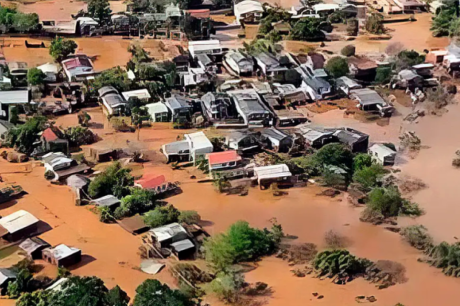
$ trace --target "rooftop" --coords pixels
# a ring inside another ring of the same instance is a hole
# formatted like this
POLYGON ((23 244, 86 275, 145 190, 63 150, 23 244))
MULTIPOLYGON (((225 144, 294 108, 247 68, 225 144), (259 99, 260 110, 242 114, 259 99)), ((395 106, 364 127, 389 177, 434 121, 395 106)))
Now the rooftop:
POLYGON ((160 175, 158 176, 147 178, 142 178, 134 182, 138 185, 145 189, 154 189, 159 186, 163 185, 166 181, 166 179, 164 175, 160 175))
POLYGON ((374 90, 367 88, 364 88, 360 89, 355 89, 351 91, 350 92, 350 98, 358 100, 361 105, 386 104, 385 103, 385 102, 381 96, 374 90))
POLYGON ((29 90, 10 90, 6 91, 0 91, 0 104, 24 104, 29 103, 30 99, 29 98, 29 90))
POLYGON ((279 141, 280 141, 290 136, 286 133, 285 132, 272 127, 273 128, 264 129, 261 133, 262 135, 266 137, 275 139, 279 141))
POLYGON ((241 160, 241 156, 239 156, 237 152, 233 150, 229 150, 229 151, 218 152, 212 153, 207 154, 207 157, 209 164, 214 165, 212 164, 217 164, 226 163, 234 161, 239 161, 241 160))
POLYGON ((93 68, 93 67, 89 59, 85 56, 79 56, 73 58, 62 61, 61 64, 68 70, 69 70, 81 67, 86 67, 93 68))
POLYGON ((180 252, 186 250, 191 249, 195 247, 193 243, 188 239, 183 239, 185 240, 182 240, 172 243, 171 246, 176 252, 180 252))
POLYGON ((380 144, 376 143, 378 144, 374 144, 369 148, 369 152, 370 151, 378 153, 378 155, 382 157, 385 156, 395 155, 396 153, 397 152, 393 150, 387 146, 383 144, 380 144))
POLYGON ((77 248, 66 246, 68 245, 61 244, 53 248, 49 248, 49 250, 53 255, 54 258, 58 260, 65 258, 66 258, 75 254, 81 252, 81 250, 77 248))
POLYGON ((32 253, 41 247, 49 247, 50 245, 45 241, 37 237, 33 237, 27 239, 20 244, 19 247, 27 253, 30 254, 32 253))
POLYGON ((171 239, 177 235, 182 234, 187 234, 186 230, 178 223, 172 223, 170 224, 152 229, 150 231, 157 239, 160 242, 170 239, 171 239))
POLYGON ((96 199, 93 199, 91 202, 100 207, 109 207, 120 204, 120 200, 116 197, 112 195, 107 195, 96 199))
POLYGON ((7 230, 8 233, 12 234, 31 226, 36 224, 40 221, 35 216, 24 210, 20 210, 15 212, 0 219, 0 226, 7 230))

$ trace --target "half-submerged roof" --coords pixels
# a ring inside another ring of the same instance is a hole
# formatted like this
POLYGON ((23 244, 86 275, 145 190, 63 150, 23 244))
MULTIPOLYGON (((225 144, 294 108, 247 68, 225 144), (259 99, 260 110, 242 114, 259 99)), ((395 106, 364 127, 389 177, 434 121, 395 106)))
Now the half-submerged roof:
POLYGON ((11 234, 15 233, 38 223, 40 219, 38 219, 30 213, 24 210, 20 210, 15 212, 0 219, 0 225, 5 229, 11 234))
POLYGON ((242 160, 241 159, 241 155, 240 157, 237 152, 233 150, 229 150, 229 151, 218 152, 212 153, 207 154, 207 157, 209 164, 213 165, 214 164, 219 164, 242 160))

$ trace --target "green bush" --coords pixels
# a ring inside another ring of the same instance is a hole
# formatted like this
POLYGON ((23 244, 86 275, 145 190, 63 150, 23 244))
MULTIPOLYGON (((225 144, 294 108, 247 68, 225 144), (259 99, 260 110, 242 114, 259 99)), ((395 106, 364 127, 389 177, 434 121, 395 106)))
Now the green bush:
POLYGON ((27 80, 29 85, 35 86, 39 85, 43 85, 45 81, 46 75, 43 71, 37 68, 32 68, 28 70, 27 75, 27 80))
POLYGON ((366 167, 370 167, 373 163, 372 158, 369 154, 365 153, 358 153, 353 159, 353 169, 355 172, 360 170, 366 167))
POLYGON ((186 211, 181 211, 179 217, 178 216, 178 221, 182 223, 192 224, 196 224, 201 221, 201 217, 198 213, 198 212, 191 210, 184 210, 186 211))
POLYGON ((367 267, 372 266, 372 262, 366 259, 358 258, 353 255, 347 250, 327 250, 322 252, 318 253, 313 261, 313 266, 320 276, 327 276, 331 278, 336 276, 340 278, 345 278, 350 277, 351 279, 358 275, 365 273, 367 267))
POLYGON ((326 64, 325 68, 332 77, 337 78, 347 75, 349 71, 348 63, 346 59, 339 56, 338 56, 331 58, 326 64))
POLYGON ((387 31, 386 30, 383 24, 383 16, 377 13, 373 13, 367 18, 366 22, 365 27, 368 32, 372 34, 383 34, 387 31))
POLYGON ((172 205, 162 207, 158 206, 155 209, 148 212, 143 216, 144 222, 149 226, 154 228, 158 227, 172 223, 177 222, 180 215, 180 212, 172 205))
POLYGON ((386 84, 390 82, 393 75, 393 73, 391 67, 377 67, 376 72, 374 83, 379 84, 386 84))
POLYGON ((98 208, 99 218, 100 222, 107 223, 113 222, 114 218, 111 211, 109 207, 100 207, 98 208))
POLYGON ((49 54, 58 62, 60 62, 65 59, 71 54, 74 54, 78 46, 77 45, 75 41, 71 40, 65 40, 61 37, 56 37, 56 38, 52 40, 49 50, 49 54))
POLYGON ((138 286, 136 290, 136 295, 134 301, 133 306, 157 306, 161 305, 180 306, 198 306, 199 304, 195 302, 183 294, 178 290, 173 290, 169 288, 166 284, 161 284, 158 280, 148 279, 138 286))
POLYGON ((326 166, 335 166, 343 169, 347 171, 352 171, 353 167, 353 154, 345 145, 336 143, 332 143, 324 146, 315 153, 312 158, 312 163, 322 168, 326 166))
POLYGON ((342 47, 341 53, 342 55, 347 57, 354 56, 356 51, 356 49, 354 45, 348 45, 343 48, 342 47))
POLYGON ((228 303, 232 304, 238 302, 240 298, 240 294, 239 293, 244 284, 244 277, 241 273, 227 272, 219 272, 216 276, 216 278, 209 283, 206 287, 206 292, 213 294, 222 300, 228 303))
POLYGON ((370 190, 373 188, 378 186, 382 178, 388 171, 379 164, 374 164, 372 165, 361 169, 356 171, 353 176, 353 181, 359 184, 366 190, 370 190))
POLYGON ((25 124, 17 126, 16 128, 11 129, 7 132, 6 139, 4 145, 15 148, 22 153, 28 154, 32 153, 34 147, 34 143, 37 141, 39 133, 45 130, 47 121, 47 117, 39 116, 38 115, 28 119, 25 124))
POLYGON ((382 188, 381 187, 372 189, 369 195, 369 200, 366 206, 373 211, 375 211, 383 215, 384 218, 395 217, 399 215, 416 216, 420 216, 423 212, 416 203, 412 203, 407 200, 402 198, 400 193, 398 189, 395 187, 382 188))
POLYGON ((124 217, 129 217, 134 215, 138 213, 142 213, 151 209, 155 206, 156 200, 156 195, 153 191, 145 189, 137 188, 131 188, 130 193, 121 199, 120 206, 116 209, 114 213, 114 217, 118 219, 122 219, 124 217))
POLYGON ((116 162, 111 165, 103 172, 96 177, 90 184, 88 188, 88 192, 91 198, 96 198, 101 197, 107 195, 113 195, 118 198, 128 195, 130 191, 129 187, 134 184, 134 179, 130 173, 131 169, 123 168, 119 162, 116 162))
POLYGON ((403 228, 400 233, 403 237, 405 241, 406 241, 412 246, 420 250, 424 250, 433 245, 433 241, 432 237, 428 233, 427 228, 422 225, 414 225, 403 228))

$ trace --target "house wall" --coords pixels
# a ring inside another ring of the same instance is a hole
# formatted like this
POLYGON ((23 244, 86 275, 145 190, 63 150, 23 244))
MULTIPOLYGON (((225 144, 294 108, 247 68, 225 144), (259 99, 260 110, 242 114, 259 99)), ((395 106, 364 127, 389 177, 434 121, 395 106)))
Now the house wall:
POLYGON ((4 238, 4 239, 12 242, 15 241, 32 236, 32 234, 36 233, 38 229, 38 225, 36 224, 34 224, 14 233, 8 233, 4 238))
POLYGON ((70 256, 63 258, 55 262, 58 267, 66 267, 71 266, 80 262, 81 260, 81 251, 78 252, 70 256))

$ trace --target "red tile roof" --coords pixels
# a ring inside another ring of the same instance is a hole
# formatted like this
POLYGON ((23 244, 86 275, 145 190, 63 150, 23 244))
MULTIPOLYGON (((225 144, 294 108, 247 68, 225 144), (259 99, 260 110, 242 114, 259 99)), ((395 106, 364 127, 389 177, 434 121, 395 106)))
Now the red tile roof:
POLYGON ((53 141, 58 139, 58 137, 54 131, 50 128, 48 128, 42 133, 42 137, 48 142, 53 141))
POLYGON ((241 160, 241 156, 238 155, 236 151, 232 150, 231 151, 227 151, 221 152, 211 153, 207 155, 207 158, 209 162, 209 164, 218 164, 241 160))
POLYGON ((142 178, 136 181, 135 183, 141 186, 142 188, 147 189, 153 189, 164 184, 166 181, 164 174, 156 177, 149 176, 145 178, 142 178))

